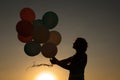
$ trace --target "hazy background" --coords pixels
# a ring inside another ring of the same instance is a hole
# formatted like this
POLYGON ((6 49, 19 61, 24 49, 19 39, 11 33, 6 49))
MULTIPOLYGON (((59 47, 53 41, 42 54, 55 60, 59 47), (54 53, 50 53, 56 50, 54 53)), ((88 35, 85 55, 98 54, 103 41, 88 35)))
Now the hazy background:
POLYGON ((88 63, 86 67, 85 75, 85 79, 88 80, 119 80, 120 78, 120 4, 119 0, 8 0, 1 0, 0 3, 0 57, 0 80, 35 80, 36 75, 43 71, 50 71, 54 73, 57 77, 57 80, 67 80, 69 72, 66 70, 60 67, 55 65, 54 67, 42 67, 32 68, 28 70, 26 70, 27 67, 33 64, 33 62, 40 63, 50 63, 48 58, 43 57, 40 53, 40 55, 34 57, 30 57, 25 54, 23 49, 24 47, 24 43, 21 43, 17 38, 17 33, 15 27, 16 27, 16 23, 20 20, 19 15, 20 10, 25 7, 29 7, 33 9, 35 11, 36 15, 36 19, 41 19, 44 13, 48 11, 53 11, 57 14, 59 18, 59 22, 58 25, 52 30, 56 30, 61 33, 62 37, 62 41, 58 47, 58 52, 56 56, 59 59, 63 59, 68 57, 74 54, 76 52, 72 48, 73 43, 77 37, 84 37, 88 42, 89 47, 88 48, 87 52, 88 56, 88 63))

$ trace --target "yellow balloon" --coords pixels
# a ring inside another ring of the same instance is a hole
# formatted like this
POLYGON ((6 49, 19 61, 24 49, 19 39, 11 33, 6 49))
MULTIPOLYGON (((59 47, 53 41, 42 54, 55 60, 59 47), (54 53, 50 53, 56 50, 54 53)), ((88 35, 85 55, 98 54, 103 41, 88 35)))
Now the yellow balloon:
POLYGON ((61 41, 62 38, 60 33, 57 31, 51 31, 50 34, 50 36, 47 42, 50 43, 54 43, 52 44, 58 45, 61 41))

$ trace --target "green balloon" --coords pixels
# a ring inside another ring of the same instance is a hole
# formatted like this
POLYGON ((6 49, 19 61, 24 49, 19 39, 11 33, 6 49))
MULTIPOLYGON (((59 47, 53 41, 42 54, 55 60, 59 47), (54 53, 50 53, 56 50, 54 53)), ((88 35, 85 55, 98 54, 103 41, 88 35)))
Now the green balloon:
POLYGON ((31 41, 27 43, 26 43, 24 47, 24 49, 25 53, 29 56, 35 56, 39 54, 41 50, 41 45, 35 42, 35 41, 31 41))
POLYGON ((33 23, 34 28, 35 27, 43 25, 43 21, 40 19, 35 20, 33 23))
POLYGON ((42 21, 43 19, 43 24, 49 29, 51 29, 55 27, 58 23, 58 18, 57 14, 51 11, 46 12, 43 16, 42 21))

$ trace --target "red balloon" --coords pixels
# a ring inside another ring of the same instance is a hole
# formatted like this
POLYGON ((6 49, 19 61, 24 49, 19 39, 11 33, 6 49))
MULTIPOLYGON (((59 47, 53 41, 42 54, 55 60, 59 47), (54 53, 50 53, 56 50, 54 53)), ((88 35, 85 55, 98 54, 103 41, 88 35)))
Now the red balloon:
POLYGON ((24 43, 26 43, 32 41, 32 36, 24 37, 18 34, 18 36, 17 36, 20 41, 24 43))
POLYGON ((32 35, 33 31, 33 27, 31 23, 26 21, 22 21, 24 20, 20 21, 19 21, 16 26, 16 29, 19 35, 20 34, 22 36, 27 37, 32 35))
POLYGON ((30 8, 23 8, 20 12, 20 18, 23 20, 25 20, 32 23, 35 19, 35 12, 30 8))

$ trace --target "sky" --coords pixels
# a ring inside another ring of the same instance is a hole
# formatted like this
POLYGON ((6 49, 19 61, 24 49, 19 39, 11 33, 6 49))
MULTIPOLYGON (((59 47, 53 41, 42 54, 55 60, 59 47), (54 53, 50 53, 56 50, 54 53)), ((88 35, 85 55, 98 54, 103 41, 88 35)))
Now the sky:
POLYGON ((57 80, 67 80, 70 72, 56 65, 52 67, 47 67, 43 66, 41 67, 31 68, 27 70, 25 69, 27 68, 33 64, 33 62, 40 64, 41 63, 45 63, 50 64, 49 59, 44 57, 40 54, 34 57, 27 56, 24 51, 24 46, 25 44, 20 42, 17 38, 16 25, 18 21, 20 21, 19 13, 22 8, 27 7, 33 9, 36 14, 36 19, 41 19, 44 13, 48 11, 52 11, 56 13, 59 17, 59 21, 57 25, 53 30, 56 30, 61 33, 62 39, 61 43, 57 46, 58 48, 58 52, 56 56, 59 60, 69 57, 75 54, 75 50, 72 47, 72 46, 74 42, 77 37, 83 37, 87 40, 88 44, 87 54, 88 56, 88 62, 85 71, 85 80, 119 80, 120 78, 120 46, 119 48, 120 42, 120 6, 118 0, 1 0, 0 3, 0 38, 0 45, 1 43, 0 50, 0 80, 35 80, 36 75, 37 75, 43 71, 49 71, 53 73, 57 78, 57 80))

